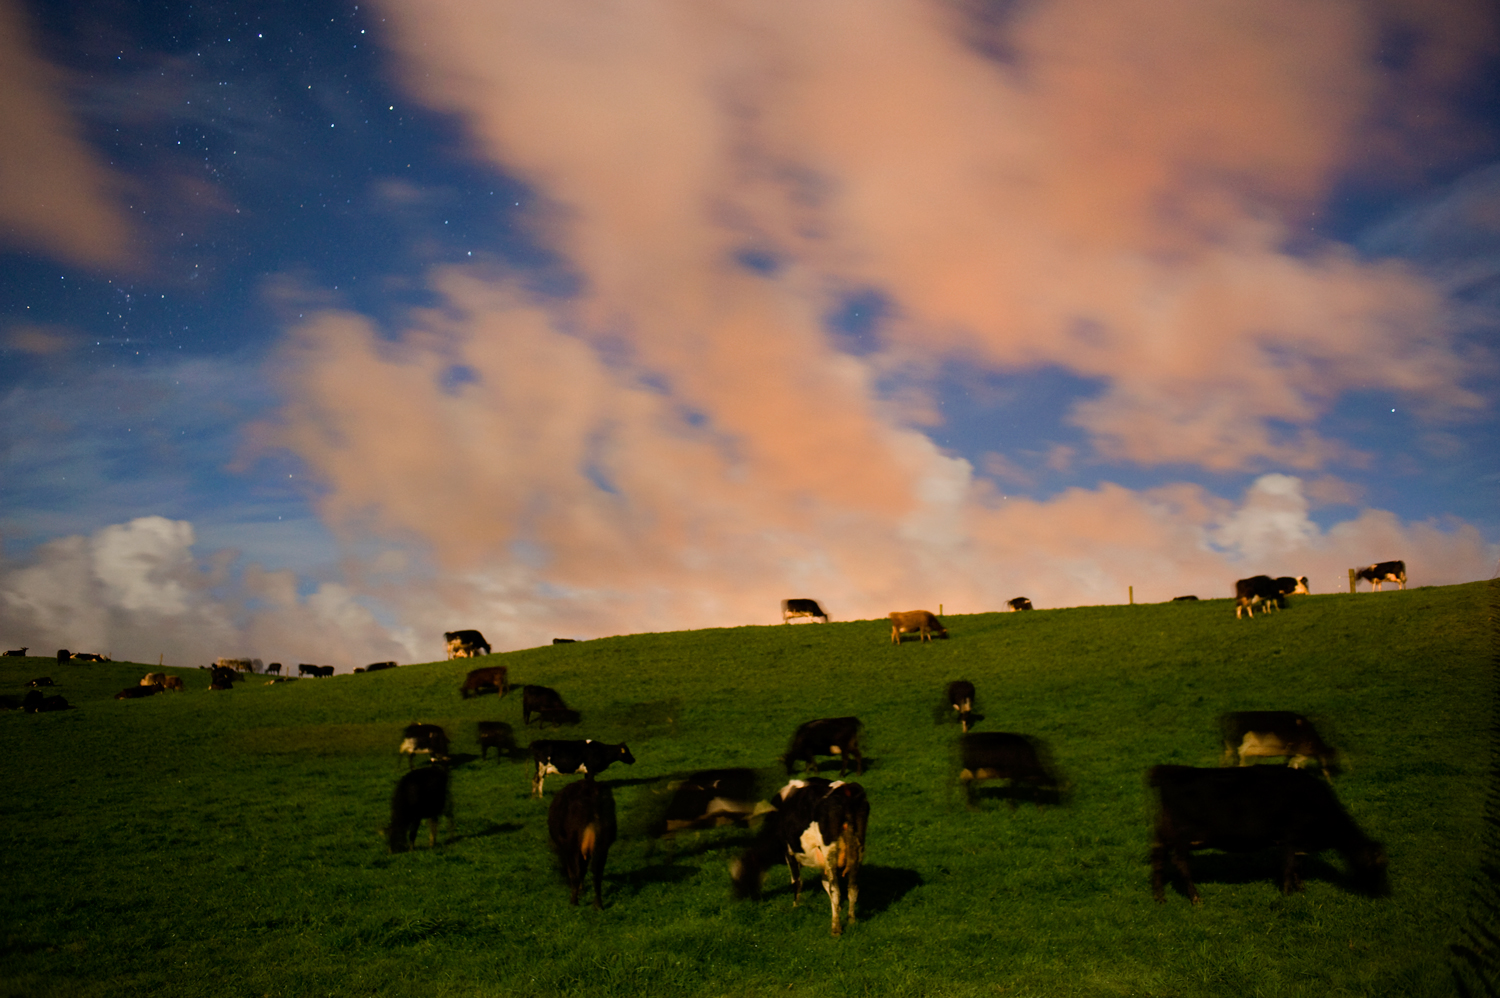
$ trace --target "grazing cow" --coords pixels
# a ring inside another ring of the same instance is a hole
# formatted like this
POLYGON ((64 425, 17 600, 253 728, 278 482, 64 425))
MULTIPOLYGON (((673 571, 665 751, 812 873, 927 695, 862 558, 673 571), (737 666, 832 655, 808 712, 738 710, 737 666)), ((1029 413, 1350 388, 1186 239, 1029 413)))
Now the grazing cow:
POLYGON ((1148 783, 1157 790, 1159 803, 1152 852, 1152 887, 1155 900, 1163 902, 1163 866, 1170 857, 1193 904, 1202 901, 1189 873, 1190 851, 1206 847, 1242 853, 1275 847, 1281 857, 1281 889, 1284 894, 1302 887, 1296 868, 1296 855, 1338 849, 1350 864, 1351 882, 1355 889, 1374 896, 1386 893, 1386 856, 1382 846, 1364 835, 1340 804, 1330 786, 1307 772, 1281 767, 1203 769, 1174 765, 1157 765, 1148 772, 1148 783))
POLYGON ((7 657, 26 657, 29 646, 18 649, 8 650, 3 654, 7 657))
POLYGON ((569 709, 557 691, 544 686, 526 684, 523 688, 523 725, 529 725, 531 714, 546 711, 564 711, 569 709))
POLYGON ((1307 577, 1279 577, 1274 580, 1279 590, 1283 596, 1297 594, 1310 594, 1307 577))
POLYGON ((591 777, 568 785, 556 796, 549 808, 548 817, 549 836, 567 877, 570 888, 570 904, 575 905, 587 871, 592 871, 595 909, 602 909, 602 880, 608 853, 617 836, 615 805, 610 787, 594 781, 591 777))
POLYGON ((488 655, 491 651, 491 647, 478 630, 470 629, 444 633, 448 659, 477 657, 482 653, 478 650, 483 648, 483 654, 488 655))
POLYGON ((829 616, 815 599, 793 598, 781 600, 781 607, 784 623, 789 623, 793 617, 804 617, 825 623, 829 621, 829 616))
POLYGON ((731 823, 742 823, 771 808, 760 799, 757 772, 748 768, 725 768, 697 772, 669 785, 671 796, 665 808, 649 829, 651 836, 661 837, 685 830, 708 829, 731 823))
POLYGON ((758 895, 765 872, 778 861, 786 861, 794 889, 794 908, 800 900, 802 866, 819 869, 832 909, 831 935, 842 935, 841 908, 844 894, 848 899, 848 924, 855 924, 858 893, 858 871, 863 861, 870 804, 861 785, 816 779, 791 781, 776 795, 775 810, 768 814, 756 842, 743 855, 731 863, 731 878, 739 896, 758 895))
POLYGON ((397 668, 398 666, 395 661, 382 662, 372 663, 363 668, 366 673, 397 668))
POLYGON ((1007 601, 1006 604, 1010 611, 1028 611, 1034 609, 1030 600, 1025 597, 1016 597, 1007 601))
POLYGON ((548 709, 540 711, 537 715, 539 726, 549 726, 555 728, 563 726, 574 726, 580 723, 581 715, 578 711, 569 709, 548 709))
MULTIPOLYGON (((975 785, 983 780, 1010 779, 1013 791, 1026 785, 1034 799, 1041 803, 1043 793, 1056 794, 1058 786, 1057 778, 1043 765, 1034 742, 1025 736, 1009 733, 984 732, 961 735, 961 768, 959 776, 972 803, 975 785)), ((1013 797, 1010 805, 1016 805, 1013 797)))
POLYGON ((163 685, 167 675, 163 673, 148 673, 140 682, 140 686, 157 685, 163 685))
POLYGON ((51 677, 38 677, 28 682, 27 686, 32 688, 43 687, 49 687, 57 685, 51 677))
POLYGON ((608 744, 591 740, 556 740, 545 739, 533 741, 530 746, 536 767, 531 796, 539 798, 543 796, 545 776, 553 774, 566 775, 582 773, 591 779, 617 760, 631 766, 636 761, 625 744, 608 744))
POLYGON ((553 645, 558 645, 572 643, 576 643, 577 639, 569 638, 555 638, 551 640, 553 645))
POLYGON ((140 685, 123 689, 113 697, 117 700, 144 698, 162 692, 163 688, 159 683, 149 685, 140 685))
POLYGON ((318 678, 323 678, 332 677, 335 672, 335 668, 329 664, 322 666, 314 666, 314 676, 318 678))
POLYGON ((101 663, 113 661, 108 655, 104 655, 92 653, 73 653, 71 657, 75 661, 81 661, 101 663))
POLYGON ((392 799, 390 825, 382 832, 386 837, 390 851, 396 853, 408 851, 414 847, 417 830, 423 820, 429 821, 429 848, 435 848, 439 817, 447 816, 449 840, 454 836, 454 817, 452 800, 449 794, 449 775, 445 766, 438 764, 407 772, 400 778, 392 799))
POLYGON ((179 676, 166 676, 163 681, 162 685, 164 691, 185 691, 185 686, 184 682, 179 676))
POLYGON ((1322 741, 1311 722, 1302 715, 1288 711, 1242 711, 1225 714, 1221 719, 1224 749, 1221 765, 1249 765, 1248 759, 1252 757, 1286 757, 1288 766, 1299 768, 1307 762, 1317 760, 1325 776, 1330 779, 1337 771, 1337 751, 1322 741))
POLYGON ((449 741, 442 728, 434 724, 412 723, 403 730, 403 739, 399 747, 398 754, 406 754, 408 758, 408 768, 411 769, 416 753, 427 753, 430 761, 438 761, 446 759, 448 755, 449 741))
POLYGON ((814 773, 820 771, 816 756, 838 755, 841 763, 840 776, 846 775, 848 756, 853 755, 857 765, 857 774, 862 775, 863 761, 859 740, 862 724, 856 716, 808 721, 801 725, 795 732, 784 761, 788 775, 792 774, 797 762, 805 762, 808 770, 814 773))
POLYGON ((227 690, 232 689, 234 683, 238 677, 234 669, 219 667, 212 667, 211 674, 210 690, 227 690))
POLYGON ((1175 597, 1170 601, 1175 602, 1188 602, 1197 601, 1200 599, 1195 595, 1185 595, 1181 596, 1175 597))
POLYGON ((507 678, 507 667, 502 665, 472 670, 468 673, 460 689, 461 697, 465 699, 495 690, 502 699, 512 690, 507 678))
POLYGON ((924 610, 902 612, 893 612, 888 615, 892 623, 891 642, 899 644, 903 633, 919 632, 923 642, 931 641, 933 635, 944 639, 948 639, 948 632, 936 615, 924 610))
POLYGON ((266 674, 279 676, 282 669, 282 663, 276 662, 272 662, 267 665, 265 669, 266 674))
POLYGON ((948 702, 959 718, 963 732, 967 733, 972 722, 972 714, 974 706, 975 690, 974 686, 971 682, 964 680, 958 680, 949 684, 947 691, 948 702))
POLYGON ((59 649, 57 652, 56 659, 59 664, 70 661, 72 657, 70 652, 66 649, 59 649))
POLYGON ((497 762, 500 756, 510 756, 517 750, 512 727, 509 723, 494 721, 479 721, 478 726, 478 743, 481 748, 482 759, 487 759, 487 753, 493 746, 497 751, 497 762))
POLYGON ((1285 597, 1276 581, 1265 575, 1259 575, 1239 580, 1235 583, 1236 618, 1240 619, 1242 613, 1246 613, 1253 618, 1255 604, 1264 603, 1263 612, 1268 612, 1274 607, 1285 608, 1285 597))
POLYGON ((32 690, 26 694, 22 701, 22 709, 26 712, 32 713, 58 711, 70 709, 70 706, 65 698, 60 695, 56 695, 45 697, 37 690, 32 690))
POLYGON ((1373 591, 1381 591, 1382 583, 1387 581, 1398 583, 1400 589, 1405 590, 1407 580, 1406 567, 1403 560, 1396 560, 1380 563, 1376 563, 1356 571, 1354 577, 1355 581, 1363 580, 1370 581, 1373 591))
POLYGON ((320 673, 320 666, 313 664, 308 664, 304 663, 298 665, 299 676, 312 676, 317 677, 320 673))

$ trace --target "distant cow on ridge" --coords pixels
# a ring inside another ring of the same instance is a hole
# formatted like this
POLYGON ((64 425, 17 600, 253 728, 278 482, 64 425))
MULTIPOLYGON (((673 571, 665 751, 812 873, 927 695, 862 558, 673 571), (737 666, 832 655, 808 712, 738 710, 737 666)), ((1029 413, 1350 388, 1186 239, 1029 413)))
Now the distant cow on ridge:
POLYGON ((829 619, 828 615, 816 600, 803 598, 782 599, 781 606, 784 623, 789 623, 792 617, 806 617, 826 623, 829 619))
POLYGON ((481 653, 487 655, 491 653, 491 647, 479 630, 468 629, 444 633, 448 659, 478 657, 481 653))
POLYGON ((920 633, 920 640, 929 643, 934 635, 943 639, 948 639, 948 632, 936 615, 926 610, 891 612, 888 616, 892 622, 891 643, 900 644, 902 634, 916 632, 920 633))
POLYGON ((1382 583, 1387 581, 1398 583, 1400 589, 1405 590, 1407 580, 1406 567, 1404 561, 1400 560, 1391 561, 1373 564, 1355 571, 1354 578, 1356 582, 1363 580, 1371 582, 1372 591, 1381 591, 1382 583))

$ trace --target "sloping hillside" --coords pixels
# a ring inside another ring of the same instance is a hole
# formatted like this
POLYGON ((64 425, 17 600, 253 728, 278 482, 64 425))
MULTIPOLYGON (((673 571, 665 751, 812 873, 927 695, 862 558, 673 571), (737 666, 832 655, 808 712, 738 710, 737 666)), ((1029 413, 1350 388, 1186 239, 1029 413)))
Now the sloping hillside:
POLYGON ((1228 600, 950 617, 950 641, 892 646, 883 621, 755 627, 627 636, 373 673, 208 692, 206 672, 181 669, 189 690, 130 702, 111 698, 154 666, 0 658, 0 693, 19 694, 33 676, 51 675, 76 709, 57 714, 0 713, 9 762, 0 776, 5 905, 0 994, 653 994, 1037 994, 1292 995, 1452 993, 1446 947, 1457 940, 1478 868, 1493 696, 1486 583, 1375 594, 1294 597, 1285 613, 1236 622, 1228 600), (732 901, 725 866, 754 833, 729 827, 657 847, 633 833, 611 853, 603 912, 571 908, 546 846, 546 803, 530 800, 528 763, 473 759, 477 720, 511 721, 524 743, 519 696, 460 699, 462 674, 483 664, 507 664, 513 681, 554 686, 584 715, 580 727, 548 735, 628 742, 638 763, 608 771, 625 828, 640 830, 673 773, 727 765, 767 766, 769 794, 791 731, 806 719, 853 714, 865 721, 871 824, 858 923, 840 940, 829 939, 827 901, 816 890, 794 911, 785 872, 772 872, 762 901, 732 901), (1205 903, 1196 910, 1177 892, 1156 906, 1148 887, 1149 804, 1142 773, 1155 762, 1218 765, 1217 716, 1230 709, 1294 709, 1310 715, 1348 761, 1335 789, 1358 823, 1388 847, 1393 895, 1376 901, 1347 892, 1336 853, 1304 859, 1307 891, 1283 899, 1270 855, 1200 854, 1193 866, 1205 903), (1062 804, 1041 808, 992 789, 970 810, 955 785, 957 725, 940 715, 943 687, 958 677, 979 687, 980 730, 1023 732, 1044 741, 1067 786, 1062 804), (400 728, 414 720, 442 724, 454 739, 457 840, 392 857, 378 836, 398 774, 400 728))

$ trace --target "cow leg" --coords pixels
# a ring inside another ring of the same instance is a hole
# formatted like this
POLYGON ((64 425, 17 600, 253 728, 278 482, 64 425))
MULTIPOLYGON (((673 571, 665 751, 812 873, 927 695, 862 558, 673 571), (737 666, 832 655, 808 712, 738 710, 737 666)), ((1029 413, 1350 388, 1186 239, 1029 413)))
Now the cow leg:
POLYGON ((429 831, 429 848, 432 849, 436 847, 437 834, 439 823, 439 817, 435 816, 428 819, 429 831))
POLYGON ((859 746, 856 744, 851 747, 855 758, 857 769, 857 775, 862 775, 863 771, 863 759, 859 746))
POLYGON ((538 761, 532 785, 532 796, 540 799, 543 795, 543 786, 545 775, 545 763, 538 761))
POLYGON ((831 934, 835 936, 841 935, 843 930, 840 915, 840 911, 842 900, 836 867, 836 860, 835 856, 828 856, 823 873, 823 886, 829 897, 831 906, 831 934))
POLYGON ((597 848, 591 860, 593 877, 594 897, 593 905, 595 909, 602 910, 602 882, 607 856, 608 847, 597 848))
POLYGON ((801 869, 800 862, 789 850, 786 857, 794 892, 794 908, 798 906, 800 899, 800 892, 802 888, 801 869))
POLYGON ((841 752, 839 757, 841 765, 840 770, 840 776, 842 777, 847 774, 847 764, 848 758, 846 753, 841 752))
POLYGON ((1282 891, 1284 895, 1303 890, 1303 884, 1296 867, 1296 850, 1288 844, 1284 851, 1282 877, 1282 891))
POLYGON ((1172 858, 1174 865, 1181 876, 1192 904, 1197 905, 1201 903, 1201 898, 1191 878, 1189 868, 1187 851, 1179 847, 1172 847, 1172 858))
POLYGON ((1156 842, 1153 846, 1151 853, 1151 865, 1152 871, 1151 880, 1153 896, 1157 903, 1165 903, 1163 884, 1163 870, 1165 863, 1166 846, 1156 842))

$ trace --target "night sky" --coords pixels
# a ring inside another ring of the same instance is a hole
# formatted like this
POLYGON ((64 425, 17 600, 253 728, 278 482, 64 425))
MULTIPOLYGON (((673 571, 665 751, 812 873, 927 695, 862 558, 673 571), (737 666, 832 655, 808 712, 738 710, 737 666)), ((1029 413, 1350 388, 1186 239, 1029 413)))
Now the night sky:
POLYGON ((919 607, 979 613, 1023 594, 1040 607, 1224 595, 1246 574, 1310 575, 1314 593, 1341 590, 1347 567, 1404 557, 1414 586, 1490 578, 1500 565, 1500 17, 1488 2, 1277 3, 902 2, 543 4, 442 0, 422 4, 0 3, 0 640, 49 654, 56 646, 189 666, 227 655, 352 666, 442 657, 441 631, 477 627, 500 649, 614 633, 777 622, 781 597, 812 596, 845 621, 919 607))

